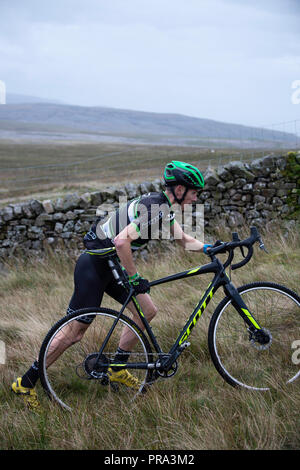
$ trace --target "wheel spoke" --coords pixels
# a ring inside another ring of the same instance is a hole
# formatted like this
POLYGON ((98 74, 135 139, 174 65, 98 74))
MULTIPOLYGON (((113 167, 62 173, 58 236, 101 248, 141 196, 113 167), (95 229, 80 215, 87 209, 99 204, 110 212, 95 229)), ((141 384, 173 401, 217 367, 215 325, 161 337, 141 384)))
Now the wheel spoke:
POLYGON ((275 284, 267 283, 255 283, 239 289, 240 294, 247 307, 257 320, 263 329, 269 336, 269 342, 263 345, 249 333, 248 327, 239 315, 229 300, 220 304, 212 319, 209 336, 211 354, 217 369, 226 380, 233 385, 240 385, 255 389, 267 389, 280 387, 297 379, 299 375, 299 366, 293 359, 293 342, 300 338, 300 299, 293 293, 275 284))
MULTIPOLYGON (((104 350, 99 357, 99 351, 102 344, 113 324, 117 313, 106 309, 98 310, 94 309, 89 312, 95 315, 93 322, 89 325, 80 341, 72 341, 72 333, 78 330, 78 319, 84 315, 72 314, 56 324, 48 334, 41 349, 40 358, 41 381, 50 398, 54 399, 63 407, 69 409, 75 408, 81 400, 88 401, 89 406, 97 406, 99 400, 112 391, 122 394, 125 398, 138 392, 121 383, 110 382, 109 365, 114 359, 118 346, 121 334, 124 328, 129 328, 136 340, 136 345, 126 361, 128 365, 139 362, 147 363, 151 358, 151 350, 147 340, 134 322, 124 316, 120 318, 104 350)), ((144 369, 128 369, 131 374, 138 379, 139 383, 144 384, 149 380, 149 371, 144 369)))

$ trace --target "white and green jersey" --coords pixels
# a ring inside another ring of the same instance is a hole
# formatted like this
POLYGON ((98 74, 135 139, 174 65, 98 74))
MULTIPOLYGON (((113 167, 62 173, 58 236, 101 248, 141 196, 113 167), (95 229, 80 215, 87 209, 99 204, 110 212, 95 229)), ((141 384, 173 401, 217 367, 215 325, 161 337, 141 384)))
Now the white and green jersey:
POLYGON ((100 220, 96 220, 91 229, 84 238, 85 245, 90 249, 102 248, 102 241, 104 236, 113 243, 114 238, 130 223, 134 224, 140 237, 132 243, 132 248, 138 248, 151 240, 160 238, 163 233, 170 234, 170 227, 174 222, 174 213, 171 209, 171 203, 165 192, 158 193, 152 192, 134 199, 119 207, 104 223, 100 220))

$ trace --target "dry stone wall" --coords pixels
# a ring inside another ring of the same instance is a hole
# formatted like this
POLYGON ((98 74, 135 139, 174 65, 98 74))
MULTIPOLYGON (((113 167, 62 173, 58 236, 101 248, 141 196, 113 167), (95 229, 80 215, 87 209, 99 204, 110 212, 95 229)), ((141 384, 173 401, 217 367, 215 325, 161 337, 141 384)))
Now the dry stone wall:
MULTIPOLYGON (((288 171, 289 160, 287 155, 278 157, 270 155, 247 164, 236 161, 215 169, 208 168, 204 174, 205 186, 197 203, 204 204, 204 222, 206 231, 213 230, 216 226, 225 225, 234 230, 245 223, 262 227, 280 221, 287 227, 295 225, 298 219, 300 199, 299 190, 299 179, 296 172, 288 171)), ((96 217, 106 218, 109 212, 118 206, 121 197, 130 199, 150 191, 159 191, 163 189, 162 181, 157 180, 138 184, 129 183, 121 188, 108 187, 105 191, 69 194, 53 200, 32 200, 22 203, 8 205, 0 210, 0 259, 13 255, 23 255, 29 253, 38 253, 48 249, 77 251, 83 249, 83 237, 96 217)), ((296 165, 300 166, 300 156, 295 154, 293 158, 296 165)))

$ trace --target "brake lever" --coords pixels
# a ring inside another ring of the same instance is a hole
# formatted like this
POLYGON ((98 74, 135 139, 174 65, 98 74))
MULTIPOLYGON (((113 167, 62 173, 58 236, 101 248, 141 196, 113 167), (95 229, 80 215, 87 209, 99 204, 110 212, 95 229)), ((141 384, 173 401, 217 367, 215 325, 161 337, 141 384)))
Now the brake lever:
POLYGON ((232 241, 237 242, 241 241, 240 240, 240 239, 237 232, 233 232, 232 235, 232 241))
MULTIPOLYGON (((237 232, 233 232, 232 235, 232 239, 234 242, 238 242, 241 241, 239 237, 237 232)), ((240 246, 240 250, 242 254, 243 258, 245 258, 246 257, 244 251, 243 246, 240 246)))

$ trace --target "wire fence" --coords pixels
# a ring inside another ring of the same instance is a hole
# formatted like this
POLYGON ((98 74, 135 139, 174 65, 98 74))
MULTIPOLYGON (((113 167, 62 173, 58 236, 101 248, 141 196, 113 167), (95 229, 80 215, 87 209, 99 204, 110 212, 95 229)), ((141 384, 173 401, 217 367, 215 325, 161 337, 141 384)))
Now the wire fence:
POLYGON ((138 180, 159 177, 162 168, 169 159, 180 159, 196 163, 202 171, 209 166, 215 167, 235 160, 248 162, 271 153, 280 154, 290 150, 300 150, 300 120, 295 120, 252 129, 239 125, 231 135, 209 137, 195 140, 185 145, 174 145, 174 141, 166 146, 161 140, 158 144, 146 145, 125 145, 119 146, 117 151, 107 151, 107 147, 99 154, 89 154, 85 147, 83 154, 78 156, 70 153, 64 158, 63 151, 65 144, 61 146, 54 145, 45 156, 42 149, 37 158, 31 158, 30 149, 26 149, 27 154, 25 159, 23 145, 18 145, 19 158, 14 153, 14 166, 2 166, 0 156, 0 198, 7 197, 17 193, 31 192, 60 184, 82 183, 92 181, 106 183, 128 180, 138 180))

